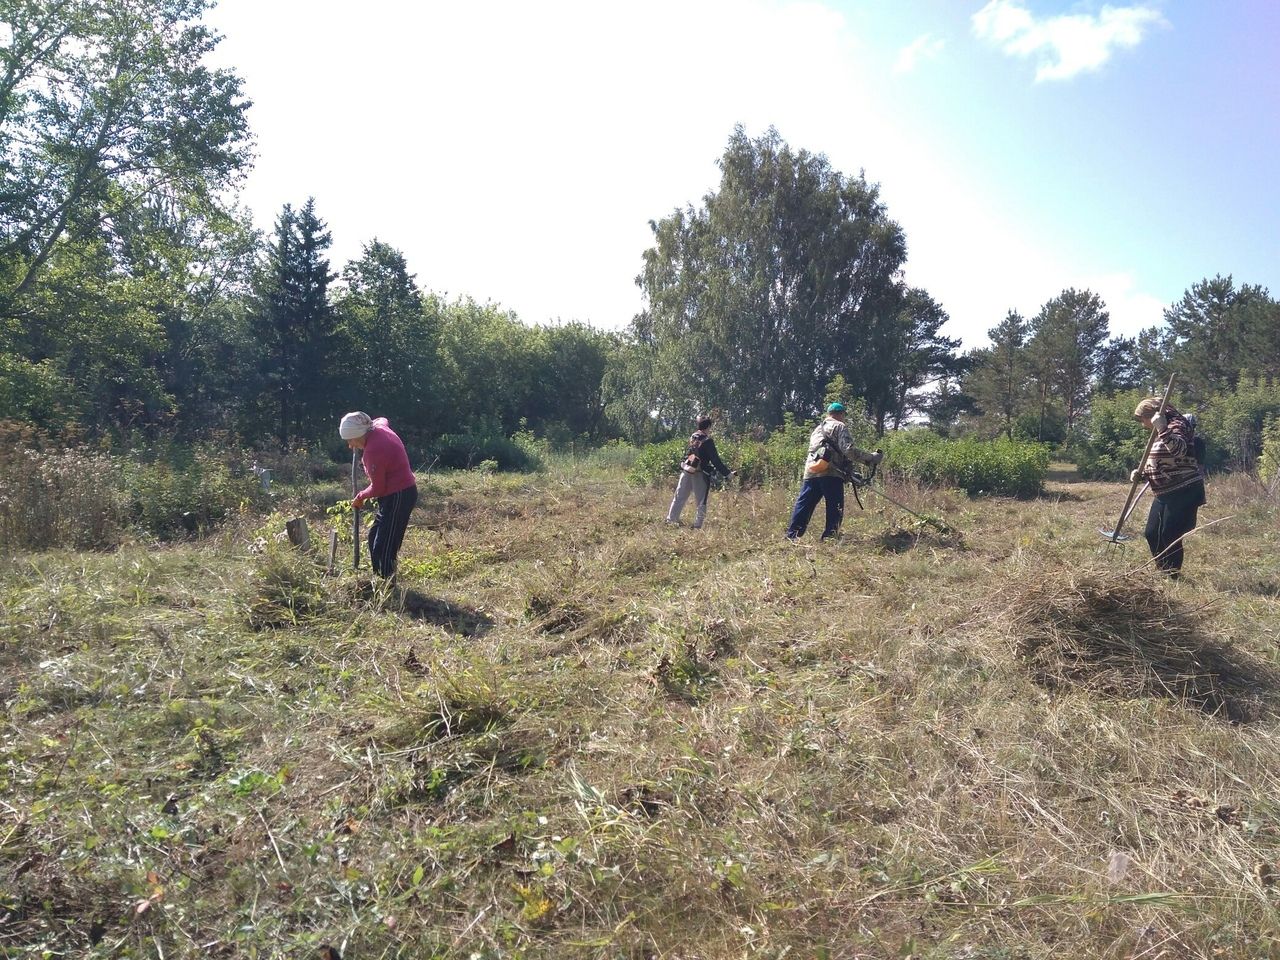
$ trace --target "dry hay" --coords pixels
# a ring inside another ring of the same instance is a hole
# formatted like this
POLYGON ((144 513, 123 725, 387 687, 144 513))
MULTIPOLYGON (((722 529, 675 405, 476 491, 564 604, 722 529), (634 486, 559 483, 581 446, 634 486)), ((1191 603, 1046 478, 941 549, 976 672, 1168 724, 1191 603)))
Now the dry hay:
POLYGON ((1002 621, 1017 654, 1035 682, 1052 691, 1075 687, 1118 700, 1160 696, 1235 722, 1249 721, 1271 712, 1280 680, 1273 667, 1209 634, 1204 608, 1191 609, 1157 584, 1087 574, 1078 576, 1058 571, 1008 590, 1001 599, 1002 621))

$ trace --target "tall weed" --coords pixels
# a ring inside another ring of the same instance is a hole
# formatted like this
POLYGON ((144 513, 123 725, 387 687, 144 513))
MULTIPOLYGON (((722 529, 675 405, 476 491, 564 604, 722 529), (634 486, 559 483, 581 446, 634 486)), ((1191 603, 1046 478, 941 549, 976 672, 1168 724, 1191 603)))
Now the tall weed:
POLYGON ((7 550, 24 549, 46 549, 64 545, 80 549, 103 549, 119 544, 127 517, 127 498, 122 489, 122 478, 118 464, 109 456, 84 449, 39 451, 21 448, 0 459, 0 546, 7 550))
POLYGON ((1274 494, 1280 491, 1280 416, 1271 416, 1265 421, 1262 432, 1262 451, 1258 463, 1258 473, 1259 479, 1270 494, 1274 494))
POLYGON ((153 462, 129 461, 124 471, 129 499, 130 516, 146 531, 157 537, 166 538, 202 531, 220 523, 240 506, 260 503, 264 495, 257 479, 238 463, 234 468, 209 450, 178 451, 172 461, 158 460, 153 462))

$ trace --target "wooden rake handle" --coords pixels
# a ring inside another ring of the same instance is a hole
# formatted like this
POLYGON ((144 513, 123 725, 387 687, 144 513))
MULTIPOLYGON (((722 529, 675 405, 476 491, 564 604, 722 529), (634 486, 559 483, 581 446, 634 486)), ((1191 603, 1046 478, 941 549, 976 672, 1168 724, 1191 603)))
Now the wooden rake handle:
MULTIPOLYGON (((1153 427, 1138 466, 1138 475, 1133 480, 1127 497, 1112 535, 1110 542, 1117 543, 1123 525, 1127 519, 1137 491, 1143 480, 1141 471, 1146 462, 1157 436, 1157 430, 1153 427)), ((1158 413, 1163 415, 1166 406, 1175 381, 1176 374, 1171 374, 1158 413)))

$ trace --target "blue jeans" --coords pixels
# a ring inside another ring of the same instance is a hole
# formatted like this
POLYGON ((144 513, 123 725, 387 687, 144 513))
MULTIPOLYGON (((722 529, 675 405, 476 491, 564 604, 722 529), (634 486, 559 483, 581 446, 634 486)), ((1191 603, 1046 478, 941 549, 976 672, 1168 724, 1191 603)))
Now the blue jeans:
POLYGON ((395 572, 397 556, 402 544, 410 515, 416 503, 418 494, 416 485, 377 499, 377 513, 368 535, 369 553, 374 572, 381 577, 389 577, 395 572))
POLYGON ((824 540, 838 534, 843 516, 844 494, 844 479, 836 477, 818 477, 805 479, 794 507, 787 533, 788 538, 794 539, 802 536, 819 501, 826 498, 826 522, 822 536, 824 540))

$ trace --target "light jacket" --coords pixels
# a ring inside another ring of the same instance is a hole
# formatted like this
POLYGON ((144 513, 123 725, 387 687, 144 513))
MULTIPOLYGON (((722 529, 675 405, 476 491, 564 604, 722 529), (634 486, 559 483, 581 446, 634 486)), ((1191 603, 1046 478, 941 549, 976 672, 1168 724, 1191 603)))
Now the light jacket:
POLYGON ((829 476, 847 480, 853 468, 853 461, 869 464, 875 461, 873 455, 855 446, 848 425, 834 418, 828 417, 811 433, 803 478, 810 479, 829 476), (831 454, 827 471, 813 470, 824 448, 831 454))

